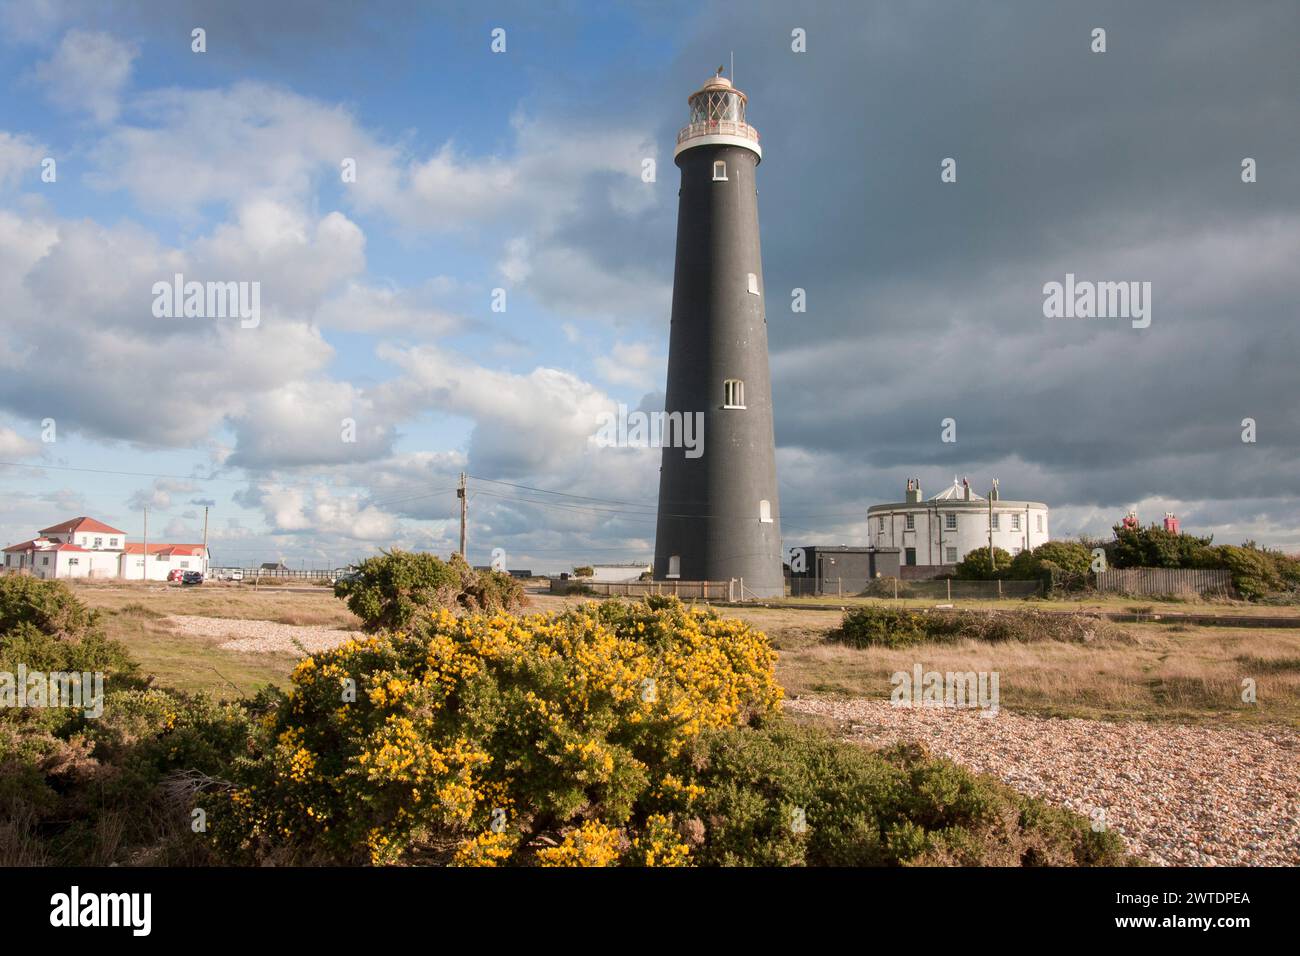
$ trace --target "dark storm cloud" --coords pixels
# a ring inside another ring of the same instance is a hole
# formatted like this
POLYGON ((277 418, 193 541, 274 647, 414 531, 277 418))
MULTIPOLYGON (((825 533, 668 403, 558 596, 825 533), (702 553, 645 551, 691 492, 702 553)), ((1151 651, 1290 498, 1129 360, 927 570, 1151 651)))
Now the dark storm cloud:
POLYGON ((1293 276, 1300 249, 1299 11, 1294 4, 1100 4, 1084 10, 1049 4, 774 4, 705 10, 675 72, 685 85, 695 85, 731 50, 765 148, 759 186, 779 446, 818 457, 814 487, 800 487, 798 469, 782 460, 783 511, 832 511, 824 502, 895 500, 906 475, 997 474, 1022 497, 1114 508, 1150 496, 1240 502, 1245 521, 1260 498, 1291 498, 1300 442, 1299 344, 1293 276), (1124 320, 1044 319, 1042 286, 1069 273, 1091 280, 1143 280, 1153 282, 1152 325, 1139 331, 1124 320), (1249 416, 1261 422, 1259 445, 1242 444, 1240 421, 1249 416), (809 312, 791 314, 788 295, 794 286, 807 289, 809 312), (1259 160, 1260 182, 1239 181, 1244 156, 1259 160), (1089 52, 1091 28, 1107 29, 1107 53, 1089 52), (957 159, 958 183, 940 183, 940 161, 957 159), (940 442, 940 421, 957 419, 958 443, 940 442), (790 30, 807 30, 808 53, 790 52, 790 30))

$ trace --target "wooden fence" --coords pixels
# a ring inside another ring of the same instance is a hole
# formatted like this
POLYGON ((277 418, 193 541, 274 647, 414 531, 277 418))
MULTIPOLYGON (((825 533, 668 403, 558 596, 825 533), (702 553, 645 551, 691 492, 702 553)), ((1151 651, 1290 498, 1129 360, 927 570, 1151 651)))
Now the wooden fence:
POLYGON ((653 581, 605 582, 551 578, 549 591, 553 594, 567 594, 572 589, 595 595, 641 597, 649 595, 673 595, 685 599, 695 599, 725 601, 735 600, 739 593, 738 583, 726 581, 653 581))
POLYGON ((1190 594, 1206 595, 1210 594, 1227 596, 1232 594, 1231 572, 1225 569, 1196 569, 1130 568, 1099 572, 1095 575, 1097 590, 1127 594, 1151 596, 1190 594))

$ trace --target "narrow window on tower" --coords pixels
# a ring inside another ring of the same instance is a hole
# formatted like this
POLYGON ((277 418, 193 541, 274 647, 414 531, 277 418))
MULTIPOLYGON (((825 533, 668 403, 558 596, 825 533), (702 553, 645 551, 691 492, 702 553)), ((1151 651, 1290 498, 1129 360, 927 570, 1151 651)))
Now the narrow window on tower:
POLYGON ((746 408, 744 400, 744 382, 737 379, 724 380, 724 408, 742 409, 746 408))
POLYGON ((748 273, 748 290, 749 294, 756 295, 760 294, 757 275, 753 273, 748 273))
POLYGON ((726 165, 725 161, 715 161, 713 165, 713 181, 728 181, 726 165))
POLYGON ((772 523, 771 508, 769 500, 764 499, 760 501, 760 522, 765 523, 772 523))
POLYGON ((680 578, 680 555, 671 555, 669 558, 669 563, 667 575, 668 578, 680 578))

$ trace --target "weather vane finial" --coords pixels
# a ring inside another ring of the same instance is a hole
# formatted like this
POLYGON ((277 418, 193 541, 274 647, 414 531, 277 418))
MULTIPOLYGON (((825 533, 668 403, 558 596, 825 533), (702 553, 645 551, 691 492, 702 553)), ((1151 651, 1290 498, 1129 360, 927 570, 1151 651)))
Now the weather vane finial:
POLYGON ((716 75, 719 77, 723 76, 725 65, 721 65, 717 68, 716 75))

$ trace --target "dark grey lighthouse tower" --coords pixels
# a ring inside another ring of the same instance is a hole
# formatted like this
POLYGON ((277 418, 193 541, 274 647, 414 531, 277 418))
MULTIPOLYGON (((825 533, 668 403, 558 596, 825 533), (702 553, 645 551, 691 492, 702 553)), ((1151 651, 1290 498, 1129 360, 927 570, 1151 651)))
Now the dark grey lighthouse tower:
POLYGON ((782 596, 784 592, 771 393, 757 205, 756 170, 762 157, 758 132, 746 122, 747 97, 720 73, 689 97, 690 122, 678 135, 674 158, 681 175, 666 401, 668 416, 703 414, 703 452, 693 458, 688 447, 663 447, 654 568, 655 579, 742 580, 746 596, 782 596))

